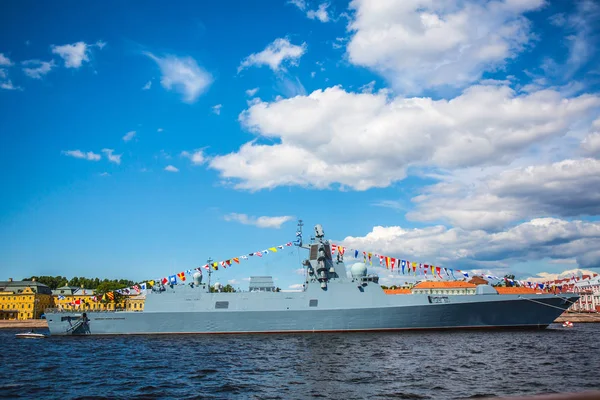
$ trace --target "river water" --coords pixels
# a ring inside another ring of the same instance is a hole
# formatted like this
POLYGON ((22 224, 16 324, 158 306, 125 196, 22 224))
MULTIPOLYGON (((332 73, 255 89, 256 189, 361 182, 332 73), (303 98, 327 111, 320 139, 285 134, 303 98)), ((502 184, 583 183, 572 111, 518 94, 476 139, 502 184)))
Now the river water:
POLYGON ((12 330, 0 330, 0 398, 70 399, 245 398, 268 399, 298 399, 320 397, 335 399, 395 398, 402 399, 456 399, 600 389, 600 324, 577 324, 569 329, 556 324, 544 331, 470 331, 322 334, 117 336, 113 337, 53 337, 45 339, 16 339, 12 330))

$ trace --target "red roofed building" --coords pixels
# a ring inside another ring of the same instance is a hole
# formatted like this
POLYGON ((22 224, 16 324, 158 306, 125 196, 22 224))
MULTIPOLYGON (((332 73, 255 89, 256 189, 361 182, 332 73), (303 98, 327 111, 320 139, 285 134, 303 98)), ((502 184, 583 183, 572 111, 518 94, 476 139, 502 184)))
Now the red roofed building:
POLYGON ((543 291, 525 287, 505 287, 497 286, 499 287, 495 287, 496 291, 500 294, 502 295, 523 294, 530 294, 543 293, 543 291))

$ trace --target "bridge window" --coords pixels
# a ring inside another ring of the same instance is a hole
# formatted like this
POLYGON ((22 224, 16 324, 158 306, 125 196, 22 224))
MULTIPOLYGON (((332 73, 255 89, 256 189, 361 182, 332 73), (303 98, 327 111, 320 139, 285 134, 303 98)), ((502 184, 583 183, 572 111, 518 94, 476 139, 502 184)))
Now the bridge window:
POLYGON ((318 305, 318 299, 311 299, 309 302, 309 307, 317 307, 318 305))

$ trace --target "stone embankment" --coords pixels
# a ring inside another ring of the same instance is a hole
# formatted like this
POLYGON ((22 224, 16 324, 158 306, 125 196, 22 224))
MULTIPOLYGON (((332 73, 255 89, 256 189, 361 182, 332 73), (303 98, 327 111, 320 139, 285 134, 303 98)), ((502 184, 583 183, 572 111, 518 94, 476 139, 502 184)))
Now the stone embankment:
POLYGON ((48 327, 46 319, 39 319, 37 320, 4 320, 0 321, 0 329, 40 329, 48 327))
POLYGON ((564 313, 553 322, 558 323, 562 323, 568 321, 575 323, 596 323, 600 322, 600 313, 574 313, 570 312, 568 313, 564 313))

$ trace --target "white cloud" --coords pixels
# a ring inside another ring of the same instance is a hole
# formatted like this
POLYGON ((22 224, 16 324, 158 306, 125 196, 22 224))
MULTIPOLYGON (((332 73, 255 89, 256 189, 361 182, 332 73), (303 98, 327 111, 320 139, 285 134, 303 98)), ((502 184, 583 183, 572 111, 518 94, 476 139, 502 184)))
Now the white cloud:
POLYGON ((581 144, 582 149, 588 154, 596 157, 600 157, 600 132, 593 132, 588 135, 584 139, 581 144))
POLYGON ((76 158, 83 159, 90 161, 98 161, 102 158, 101 157, 100 155, 92 152, 91 151, 87 152, 83 152, 79 150, 70 150, 68 151, 64 151, 62 152, 64 155, 76 158))
POLYGON ((183 151, 180 156, 184 157, 189 158, 194 165, 199 165, 203 164, 206 160, 202 149, 201 149, 191 152, 183 151))
POLYGON ((229 283, 227 284, 234 285, 239 285, 240 283, 241 282, 236 279, 232 279, 227 281, 229 283))
POLYGON ((413 199, 418 207, 407 214, 407 218, 423 221, 434 221, 445 220, 456 226, 468 229, 498 229, 514 221, 549 215, 568 217, 600 214, 600 192, 589 188, 600 187, 600 160, 591 159, 565 160, 556 163, 516 168, 500 172, 491 171, 491 175, 479 180, 470 180, 466 183, 454 182, 442 182, 423 189, 422 194, 413 199))
POLYGON ((329 21, 330 19, 327 10, 329 4, 325 3, 321 3, 323 4, 320 4, 317 10, 309 10, 307 13, 307 17, 310 19, 317 19, 322 22, 324 23, 329 21))
POLYGON ((124 135, 122 139, 126 142, 128 142, 132 140, 135 136, 136 135, 136 131, 129 131, 124 135))
POLYGON ((12 66, 13 64, 9 58, 7 57, 2 53, 0 53, 0 66, 12 66))
POLYGON ((592 156, 600 158, 600 117, 593 122, 592 127, 593 131, 588 134, 581 142, 581 147, 583 151, 587 155, 592 156))
POLYGON ((164 131, 164 129, 163 128, 159 128, 158 127, 157 132, 159 132, 159 133, 164 131))
POLYGON ((363 93, 373 93, 376 82, 374 80, 364 85, 359 88, 359 91, 363 93))
MULTIPOLYGON (((163 158, 167 160, 173 159, 172 158, 172 156, 163 149, 161 149, 159 155, 155 157, 158 158, 163 158)), ((182 154, 183 156, 183 153, 182 154)))
POLYGON ((289 3, 294 5, 303 12, 306 11, 306 16, 310 19, 317 19, 322 22, 326 22, 330 21, 330 17, 327 11, 329 4, 325 3, 320 4, 316 10, 307 10, 307 4, 305 0, 290 0, 289 3))
POLYGON ((162 73, 161 84, 166 90, 174 90, 183 96, 183 101, 187 103, 192 103, 196 101, 201 94, 205 92, 213 81, 212 76, 198 65, 196 61, 191 57, 177 57, 170 55, 161 58, 156 56, 151 53, 144 53, 157 63, 162 73))
POLYGON ((549 17, 548 19, 552 25, 559 27, 565 26, 566 22, 565 13, 558 13, 549 17))
POLYGON ((270 217, 266 216, 256 217, 249 216, 245 214, 231 213, 223 217, 227 221, 233 221, 241 223, 247 225, 252 225, 256 226, 260 228, 272 228, 279 229, 281 225, 295 218, 291 216, 282 216, 270 217))
POLYGON ((148 81, 142 88, 142 90, 148 90, 150 89, 152 85, 152 81, 148 81))
POLYGON ((347 26, 353 34, 347 46, 349 62, 372 69, 389 79, 395 87, 407 92, 416 93, 431 87, 446 85, 461 87, 479 79, 484 71, 493 71, 502 66, 506 60, 516 57, 531 40, 530 21, 522 15, 537 10, 545 4, 544 0, 513 1, 507 0, 481 2, 470 0, 459 2, 434 2, 426 0, 383 1, 353 0, 350 5, 355 17, 347 26))
POLYGON ((306 1, 304 0, 289 0, 289 3, 294 5, 303 11, 306 9, 306 1))
POLYGON ((486 165, 506 165, 536 144, 565 134, 573 124, 585 118, 592 109, 600 107, 600 97, 589 95, 566 99, 553 91, 541 91, 529 94, 518 94, 505 86, 473 86, 452 100, 435 100, 428 98, 389 98, 386 92, 370 93, 349 93, 338 87, 315 91, 309 95, 277 100, 272 102, 256 101, 246 110, 240 114, 239 119, 244 127, 274 143, 262 144, 253 141, 245 144, 236 152, 212 158, 209 166, 220 171, 222 178, 238 180, 235 188, 254 190, 290 185, 320 188, 326 188, 336 183, 357 190, 388 186, 405 177, 408 166, 450 168, 486 165))
POLYGON ((1 89, 10 90, 22 90, 22 88, 18 86, 14 86, 11 80, 7 80, 7 81, 0 83, 0 87, 1 89))
POLYGON ((95 45, 101 50, 106 46, 106 42, 104 42, 100 40, 98 41, 97 41, 95 45))
POLYGON ((220 115, 222 107, 222 104, 217 104, 211 108, 212 112, 217 115, 220 115))
POLYGON ((517 262, 548 259, 576 258, 579 265, 585 267, 600 267, 600 253, 594 251, 600 247, 600 222, 578 221, 569 221, 553 218, 540 218, 523 223, 501 232, 491 233, 479 230, 470 231, 459 228, 447 228, 443 226, 435 226, 424 228, 405 229, 399 226, 377 226, 364 237, 346 237, 340 244, 353 249, 368 251, 418 262, 462 269, 483 268, 505 268, 517 262))
POLYGON ((556 273, 540 272, 531 277, 524 278, 524 280, 534 282, 541 282, 552 281, 562 279, 571 279, 574 275, 576 278, 580 278, 585 275, 593 276, 596 272, 589 270, 574 268, 576 269, 566 270, 560 273, 556 273))
POLYGON ((600 7, 595 2, 587 0, 583 0, 576 3, 577 11, 572 15, 568 17, 566 25, 567 29, 567 34, 566 39, 569 52, 566 62, 566 70, 559 69, 558 74, 566 74, 567 78, 571 77, 581 66, 587 63, 595 51, 596 34, 595 30, 600 16, 600 7))
POLYGON ((165 167, 164 170, 170 172, 178 172, 179 170, 179 169, 171 165, 169 165, 165 167))
POLYGON ((246 90, 246 95, 250 97, 254 96, 259 90, 258 86, 257 88, 250 89, 246 90))
POLYGON ((100 173, 99 176, 103 177, 107 177, 111 175, 107 172, 102 172, 104 173, 100 173))
POLYGON ((285 61, 289 65, 297 65, 298 61, 306 51, 306 43, 299 45, 294 45, 286 38, 279 38, 270 44, 261 52, 252 54, 242 61, 241 65, 238 68, 238 73, 245 68, 252 66, 258 66, 267 65, 274 71, 278 71, 282 69, 282 65, 285 61))
MULTIPOLYGON (((0 89, 9 90, 22 90, 22 88, 18 86, 14 86, 12 82, 8 77, 8 72, 4 69, 0 68, 0 79, 8 79, 5 81, 0 83, 0 89)), ((0 66, 5 67, 9 67, 14 64, 9 58, 2 53, 0 53, 0 66)))
POLYGON ((555 260, 550 260, 549 264, 559 264, 563 265, 567 264, 568 265, 573 264, 577 264, 577 261, 574 259, 553 259, 555 260))
POLYGON ((54 59, 48 62, 37 60, 29 60, 24 62, 21 64, 29 66, 23 68, 23 72, 28 76, 34 79, 40 79, 44 76, 51 71, 51 69, 55 66, 54 59))
POLYGON ((79 42, 72 44, 67 44, 59 46, 53 45, 51 46, 53 54, 57 54, 64 60, 66 68, 80 68, 84 62, 89 62, 89 45, 84 42, 79 42))
POLYGON ((114 154, 113 155, 114 151, 113 149, 108 149, 104 148, 106 149, 102 149, 102 152, 106 154, 107 159, 111 162, 118 164, 122 163, 121 162, 121 158, 122 154, 114 154))

